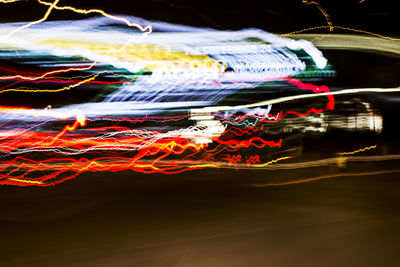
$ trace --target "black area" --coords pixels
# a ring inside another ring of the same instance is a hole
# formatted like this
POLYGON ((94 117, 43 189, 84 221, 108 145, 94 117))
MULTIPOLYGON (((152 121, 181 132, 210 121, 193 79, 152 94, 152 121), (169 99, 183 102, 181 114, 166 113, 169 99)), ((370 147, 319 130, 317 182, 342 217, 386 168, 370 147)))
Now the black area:
MULTIPOLYGON (((101 174, 84 175, 77 180, 48 188, 2 188, 0 214, 0 223, 2 231, 0 264, 4 266, 189 266, 265 266, 266 261, 271 266, 347 266, 378 266, 383 262, 385 266, 397 266, 397 252, 399 245, 400 231, 398 227, 400 220, 398 176, 394 174, 383 176, 348 177, 283 187, 261 188, 248 187, 247 182, 255 176, 245 171, 218 171, 216 172, 169 176, 157 175, 149 176, 137 174, 123 173, 111 177, 101 174)), ((259 173, 258 178, 262 180, 268 178, 259 173)), ((300 175, 308 175, 303 170, 300 175)))
MULTIPOLYGON (((151 20, 156 20, 188 25, 214 28, 223 30, 230 29, 239 29, 251 27, 261 28, 267 31, 285 33, 311 27, 327 25, 325 18, 315 5, 304 5, 301 0, 264 1, 258 0, 239 1, 219 0, 215 1, 201 0, 186 1, 182 0, 159 0, 137 1, 116 0, 112 1, 69 0, 60 2, 59 6, 66 5, 87 9, 98 8, 106 10, 110 13, 121 14, 127 14, 151 20)), ((322 0, 318 1, 330 16, 332 23, 336 25, 392 35, 399 35, 396 2, 388 0, 380 1, 365 0, 361 4, 359 0, 339 1, 322 0)), ((0 11, 0 18, 4 21, 30 21, 40 18, 47 8, 32 0, 14 3, 2 4, 0 11)), ((87 17, 83 15, 75 14, 69 11, 55 11, 49 19, 77 19, 87 17)))
POLYGON ((330 86, 343 86, 344 84, 348 87, 363 88, 377 87, 378 88, 393 88, 398 86, 400 82, 400 57, 393 55, 389 55, 369 52, 338 50, 321 50, 336 73, 335 77, 327 81, 326 84, 330 86))

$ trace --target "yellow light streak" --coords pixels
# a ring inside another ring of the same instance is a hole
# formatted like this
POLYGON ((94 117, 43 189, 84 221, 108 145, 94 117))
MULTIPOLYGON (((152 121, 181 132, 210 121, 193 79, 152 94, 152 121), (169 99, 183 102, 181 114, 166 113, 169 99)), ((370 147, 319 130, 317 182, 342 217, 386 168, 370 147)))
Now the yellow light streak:
POLYGON ((330 95, 339 95, 359 93, 373 92, 380 93, 400 92, 400 87, 395 88, 365 88, 345 89, 340 91, 324 93, 310 94, 305 94, 285 97, 268 100, 254 103, 250 104, 234 106, 219 106, 207 107, 196 109, 191 110, 192 113, 207 113, 223 111, 235 110, 239 109, 252 108, 270 105, 280 103, 303 99, 312 98, 330 95))
POLYGON ((348 155, 353 155, 364 151, 373 149, 377 147, 377 145, 372 145, 374 146, 370 146, 359 149, 351 152, 347 152, 337 153, 339 155, 343 155, 341 156, 348 155))
POLYGON ((13 88, 2 90, 1 89, 0 93, 11 92, 29 92, 40 93, 49 92, 53 93, 58 92, 69 90, 76 87, 86 83, 87 82, 95 79, 101 74, 99 73, 98 73, 94 75, 94 76, 79 82, 72 85, 67 86, 62 88, 56 89, 36 89, 23 87, 17 88, 13 88))
MULTIPOLYGON (((386 36, 367 31, 350 28, 346 27, 338 26, 331 26, 334 28, 342 29, 344 30, 356 32, 365 34, 372 35, 377 37, 386 39, 390 40, 399 41, 400 39, 400 38, 394 38, 386 36)), ((330 26, 315 26, 317 27, 306 28, 301 30, 295 31, 289 33, 278 35, 281 37, 287 37, 292 35, 301 33, 305 32, 319 29, 330 28, 330 26)))
POLYGON ((5 36, 1 38, 0 37, 0 41, 3 41, 7 39, 13 35, 17 32, 32 26, 40 23, 46 20, 48 20, 47 19, 51 12, 55 7, 59 0, 55 0, 52 4, 51 2, 50 5, 45 14, 41 19, 28 23, 22 26, 15 29, 5 36))
POLYGON ((0 3, 12 3, 22 1, 26 1, 24 0, 0 0, 0 3))
POLYGON ((319 10, 323 15, 325 18, 327 23, 330 30, 331 31, 333 31, 334 27, 330 19, 329 15, 322 7, 319 3, 314 1, 302 0, 303 3, 307 5, 316 5, 319 10))
POLYGON ((36 184, 43 184, 43 182, 39 181, 28 180, 13 178, 6 178, 9 180, 19 182, 25 183, 36 184))
POLYGON ((204 164, 190 165, 189 168, 208 168, 206 167, 211 168, 217 168, 221 167, 217 164, 213 164, 209 163, 210 164, 204 164))
POLYGON ((391 169, 387 170, 378 171, 364 172, 350 172, 338 173, 334 174, 317 176, 306 178, 299 179, 291 181, 282 182, 270 183, 255 184, 251 184, 251 186, 258 187, 282 186, 296 184, 304 183, 309 182, 321 180, 325 179, 342 177, 365 176, 372 175, 387 174, 400 172, 400 169, 391 169))
MULTIPOLYGON (((9 38, 17 32, 47 20, 53 9, 64 10, 69 10, 81 14, 98 13, 110 19, 119 21, 124 22, 127 26, 131 27, 135 27, 142 31, 143 33, 142 37, 136 42, 141 42, 145 37, 152 32, 152 28, 150 24, 144 27, 136 23, 133 23, 128 20, 127 19, 111 15, 102 10, 96 9, 85 10, 83 9, 79 9, 69 6, 65 6, 61 7, 57 6, 58 0, 51 3, 38 0, 40 4, 49 6, 44 16, 40 19, 26 24, 22 26, 15 29, 5 36, 0 39, 1 42, 9 38)), ((33 80, 37 80, 53 74, 64 73, 72 71, 77 71, 88 70, 92 68, 97 63, 96 61, 87 67, 81 68, 70 68, 62 70, 59 70, 48 72, 38 77, 32 78, 24 76, 18 75, 14 76, 0 77, 0 80, 4 79, 15 78, 19 78, 33 80)), ((134 39, 130 39, 118 50, 124 50, 134 39)), ((110 49, 105 55, 118 51, 114 49, 110 49)), ((2 4, 3 3, 11 3, 7 0, 3 0, 2 4)))
POLYGON ((293 158, 295 156, 287 156, 279 158, 278 158, 270 161, 263 164, 254 164, 250 166, 254 167, 261 168, 272 164, 282 160, 293 158))
POLYGON ((47 40, 39 44, 42 45, 47 45, 69 49, 74 48, 86 49, 97 53, 101 55, 107 55, 130 62, 147 62, 146 67, 147 70, 154 70, 160 67, 167 67, 168 65, 175 66, 183 66, 196 68, 200 66, 205 68, 218 67, 222 66, 220 62, 205 55, 189 55, 182 52, 175 52, 163 47, 154 45, 142 45, 144 44, 131 45, 123 50, 121 49, 122 45, 114 45, 100 44, 88 42, 69 41, 51 40, 47 40), (112 50, 112 52, 108 51, 112 50))
MULTIPOLYGON (((61 6, 54 5, 54 9, 59 10, 68 10, 81 14, 87 14, 96 13, 100 14, 105 17, 109 18, 113 20, 122 22, 126 24, 127 26, 131 27, 135 27, 139 29, 140 31, 144 32, 148 31, 149 33, 153 30, 152 29, 150 25, 143 27, 139 24, 131 22, 127 19, 109 14, 102 10, 98 9, 90 9, 88 10, 84 9, 80 9, 70 6, 61 6)), ((51 6, 53 4, 52 3, 39 0, 38 1, 40 4, 45 5, 51 6)))

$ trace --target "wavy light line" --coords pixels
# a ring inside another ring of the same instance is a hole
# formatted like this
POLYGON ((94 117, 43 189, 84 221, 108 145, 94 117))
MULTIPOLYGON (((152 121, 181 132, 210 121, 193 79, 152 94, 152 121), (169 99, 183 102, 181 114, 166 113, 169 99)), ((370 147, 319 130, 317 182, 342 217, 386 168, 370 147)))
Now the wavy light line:
POLYGON ((339 155, 351 155, 355 154, 368 150, 374 149, 378 146, 376 145, 372 145, 374 146, 368 146, 351 152, 346 152, 336 153, 339 155))

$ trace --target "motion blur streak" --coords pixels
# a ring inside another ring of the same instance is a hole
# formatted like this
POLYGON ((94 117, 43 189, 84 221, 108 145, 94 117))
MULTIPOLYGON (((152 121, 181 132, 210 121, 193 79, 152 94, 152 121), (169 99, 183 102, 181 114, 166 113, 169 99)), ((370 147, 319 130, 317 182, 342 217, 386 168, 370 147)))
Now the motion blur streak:
POLYGON ((380 38, 391 40, 398 41, 400 40, 400 38, 397 38, 386 36, 379 34, 363 30, 346 27, 340 26, 335 26, 337 25, 333 26, 319 26, 307 28, 301 30, 279 35, 282 37, 286 37, 291 36, 297 34, 299 34, 310 31, 322 29, 331 28, 331 27, 343 30, 360 33, 374 36, 380 38))
MULTIPOLYGON (((51 3, 43 18, 40 19, 36 21, 32 22, 29 23, 15 29, 8 34, 2 38, 1 37, 0 41, 3 41, 7 39, 17 32, 32 26, 36 24, 38 24, 46 20, 48 20, 47 19, 51 12, 59 1, 60 0, 56 0, 52 3, 51 3)), ((5 3, 7 3, 6 1, 5 3)))
MULTIPOLYGON (((73 178, 85 172, 115 172, 129 170, 145 173, 177 174, 185 171, 209 168, 266 169, 282 166, 304 167, 307 163, 293 162, 302 154, 302 137, 306 134, 325 134, 330 128, 349 129, 379 133, 382 128, 382 117, 372 112, 368 103, 352 101, 351 105, 360 105, 347 122, 331 113, 339 105, 347 105, 345 101, 335 99, 335 95, 347 95, 376 92, 382 93, 399 92, 400 88, 356 88, 333 90, 321 84, 324 79, 335 76, 335 72, 322 53, 309 41, 284 38, 256 29, 247 29, 239 31, 222 31, 156 22, 128 16, 114 16, 97 9, 84 10, 68 6, 57 6, 58 2, 38 2, 49 7, 43 19, 28 24, 12 23, 0 24, 0 92, 2 97, 14 97, 13 106, 0 105, 0 185, 39 186, 54 185, 73 178), (71 11, 82 14, 99 13, 102 17, 73 21, 45 21, 52 9, 71 11), (38 94, 44 97, 38 102, 26 103, 25 99, 38 94), (284 165, 280 161, 291 161, 284 165)), ((371 146, 362 150, 340 153, 341 157, 308 163, 313 165, 352 161, 351 157, 343 156, 372 151, 371 146)))
MULTIPOLYGON (((51 3, 39 0, 37 1, 43 5, 48 5, 49 7, 44 16, 40 19, 36 21, 31 22, 15 29, 5 36, 0 39, 0 42, 7 39, 17 32, 43 22, 46 21, 53 9, 64 10, 69 10, 78 13, 84 14, 97 13, 102 15, 113 20, 115 20, 123 22, 127 25, 131 27, 136 27, 143 32, 149 31, 147 33, 151 33, 151 26, 142 27, 142 26, 136 23, 132 23, 128 20, 123 18, 111 15, 107 13, 102 10, 96 9, 87 10, 79 9, 69 6, 65 6, 61 7, 57 6, 57 5, 60 0, 56 0, 51 3)), ((1 3, 12 3, 20 0, 4 0, 0 2, 1 3)))
POLYGON ((362 36, 354 34, 295 34, 290 37, 296 39, 305 39, 311 41, 320 48, 327 49, 344 50, 367 51, 373 51, 389 53, 393 54, 398 55, 400 54, 400 40, 384 38, 375 36, 362 36))
POLYGON ((339 173, 328 175, 324 175, 306 178, 288 181, 286 182, 276 183, 254 184, 251 186, 258 187, 278 186, 282 186, 296 184, 310 182, 325 179, 341 177, 362 176, 374 175, 383 174, 396 173, 400 172, 400 169, 391 169, 387 170, 378 171, 362 172, 349 172, 339 173))
MULTIPOLYGON (((64 10, 69 10, 78 13, 84 14, 97 13, 109 19, 125 23, 128 27, 135 27, 139 29, 143 34, 136 39, 128 39, 122 46, 119 50, 122 50, 131 43, 134 42, 141 43, 145 37, 152 32, 152 28, 150 25, 143 27, 139 24, 130 22, 128 19, 121 17, 111 15, 102 10, 96 9, 85 10, 81 9, 77 9, 70 6, 58 7, 57 4, 60 0, 56 0, 52 3, 50 3, 38 0, 39 4, 48 5, 49 7, 44 16, 40 19, 15 28, 10 31, 1 38, 0 39, 1 44, 3 42, 7 44, 7 39, 8 39, 20 31, 41 23, 46 21, 53 9, 64 10)), ((0 80, 4 79, 13 78, 21 78, 27 80, 34 80, 41 79, 47 76, 74 71, 83 70, 89 70, 98 63, 95 61, 87 67, 79 68, 70 68, 47 72, 42 75, 38 77, 26 77, 19 75, 12 77, 0 77, 0 80)), ((104 55, 107 55, 117 51, 112 48, 104 55)), ((2 3, 11 3, 16 1, 5 1, 2 3)), ((70 86, 63 89, 66 90, 70 89, 70 86)), ((18 91, 18 89, 14 89, 14 91, 18 91)))
MULTIPOLYGON (((281 160, 292 159, 296 156, 281 157, 263 164, 255 164, 242 163, 241 155, 240 154, 236 156, 238 157, 232 156, 228 163, 215 164, 211 163, 205 163, 200 166, 205 167, 213 168, 217 167, 223 169, 230 169, 233 165, 237 169, 246 169, 250 170, 256 168, 267 170, 275 171, 284 170, 293 170, 307 168, 339 166, 345 163, 373 162, 396 161, 400 159, 400 154, 390 155, 368 156, 352 156, 344 157, 344 156, 328 158, 324 159, 307 161, 291 163, 281 163, 273 164, 281 160)), ((257 159, 257 156, 254 157, 257 159)))
POLYGON ((339 155, 351 155, 359 153, 367 150, 374 149, 378 146, 376 145, 372 145, 374 146, 370 146, 359 149, 354 151, 348 152, 343 152, 337 154, 339 155))

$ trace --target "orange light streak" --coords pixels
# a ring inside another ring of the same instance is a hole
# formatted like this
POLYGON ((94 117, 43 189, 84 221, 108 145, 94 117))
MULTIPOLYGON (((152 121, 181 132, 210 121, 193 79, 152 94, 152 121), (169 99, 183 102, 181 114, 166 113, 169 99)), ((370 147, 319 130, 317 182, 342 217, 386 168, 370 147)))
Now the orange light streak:
POLYGON ((331 31, 333 31, 334 27, 330 19, 329 15, 322 7, 319 3, 314 1, 302 0, 303 3, 307 5, 316 5, 319 10, 323 15, 325 18, 327 23, 330 30, 331 31))
POLYGON ((374 146, 368 146, 357 150, 350 152, 346 152, 338 153, 336 154, 344 156, 347 155, 352 155, 368 150, 374 149, 378 146, 376 145, 372 145, 374 146))
POLYGON ((386 170, 377 171, 361 172, 349 172, 339 173, 327 175, 323 175, 306 178, 299 179, 290 181, 282 182, 271 183, 253 184, 250 186, 258 187, 262 187, 281 186, 290 185, 304 183, 316 181, 326 179, 342 177, 366 176, 374 175, 387 174, 396 173, 400 172, 400 169, 390 169, 386 170))
MULTIPOLYGON (((387 36, 382 35, 375 33, 363 30, 356 29, 345 27, 334 25, 333 28, 336 28, 344 30, 356 32, 374 36, 385 39, 396 41, 400 41, 400 38, 395 38, 387 36)), ((315 26, 317 27, 306 28, 301 30, 295 31, 288 33, 279 35, 282 37, 287 37, 295 34, 299 34, 305 32, 315 30, 327 28, 329 28, 332 26, 315 26)))

